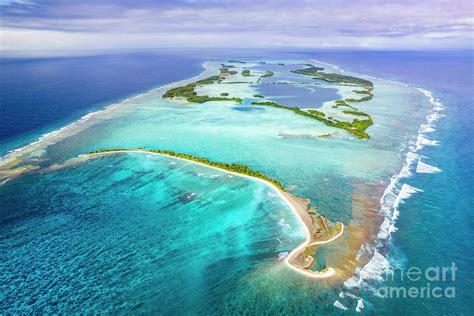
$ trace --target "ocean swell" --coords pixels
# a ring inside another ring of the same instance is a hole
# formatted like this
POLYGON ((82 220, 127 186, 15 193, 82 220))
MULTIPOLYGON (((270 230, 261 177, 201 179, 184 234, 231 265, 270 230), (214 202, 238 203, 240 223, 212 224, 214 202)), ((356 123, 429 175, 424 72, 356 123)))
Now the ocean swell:
POLYGON ((132 105, 139 99, 154 93, 164 93, 167 89, 182 85, 196 80, 203 79, 207 76, 216 72, 218 67, 209 62, 204 62, 202 66, 204 70, 198 75, 190 78, 163 85, 135 95, 120 101, 106 106, 94 112, 87 113, 77 120, 70 123, 65 126, 51 132, 43 134, 35 140, 22 147, 10 150, 0 157, 0 180, 5 180, 1 183, 5 183, 11 178, 22 174, 10 174, 2 179, 2 172, 14 168, 25 158, 26 158, 34 152, 40 152, 44 153, 44 149, 49 145, 81 131, 101 119, 105 119, 109 115, 117 108, 127 105, 132 105), (13 162, 20 161, 17 163, 13 162))
POLYGON ((416 170, 417 173, 436 173, 441 172, 441 169, 437 168, 439 167, 432 166, 421 161, 421 157, 418 161, 417 167, 416 170))
MULTIPOLYGON (((379 212, 384 218, 376 238, 375 246, 367 244, 363 244, 359 250, 357 258, 368 255, 372 255, 371 259, 363 266, 357 268, 352 277, 344 282, 344 286, 349 289, 355 288, 366 287, 373 289, 372 283, 383 281, 383 273, 389 270, 390 264, 386 257, 391 236, 393 232, 397 231, 396 222, 399 215, 399 205, 414 194, 423 191, 408 184, 406 180, 412 176, 414 172, 419 173, 436 173, 442 171, 438 167, 432 166, 422 162, 420 152, 425 146, 437 146, 441 143, 437 140, 428 138, 426 134, 436 131, 435 124, 444 116, 441 112, 445 109, 440 101, 434 97, 432 92, 428 90, 420 88, 414 88, 423 94, 428 100, 432 107, 426 117, 426 120, 420 126, 417 133, 411 140, 408 145, 408 150, 405 151, 405 161, 401 169, 398 173, 393 175, 380 200, 380 208, 379 212)), ((404 83, 385 78, 378 78, 365 75, 361 77, 377 80, 382 80, 408 87, 410 86, 404 83)), ((339 66, 313 59, 312 61, 332 67, 334 70, 345 73, 339 66)), ((360 312, 364 306, 363 299, 357 300, 356 312, 360 312)), ((343 305, 340 301, 335 301, 334 306, 345 311, 347 307, 343 305)), ((340 292, 341 299, 347 296, 348 292, 340 292)))
MULTIPOLYGON (((426 121, 421 124, 416 135, 412 139, 409 143, 408 149, 405 155, 405 161, 399 173, 392 176, 389 184, 380 200, 380 209, 379 213, 385 218, 380 227, 376 240, 375 249, 373 249, 373 256, 366 265, 356 270, 353 276, 343 283, 348 288, 366 286, 370 287, 370 280, 381 281, 383 280, 382 274, 390 268, 390 264, 386 258, 391 234, 397 230, 396 226, 396 222, 399 215, 399 206, 407 199, 414 194, 423 191, 410 185, 405 181, 412 176, 414 171, 418 173, 429 173, 442 172, 439 168, 427 164, 422 162, 420 152, 424 146, 435 146, 441 143, 436 140, 427 138, 425 134, 435 132, 435 124, 444 116, 441 112, 445 109, 439 99, 435 99, 431 91, 425 89, 415 88, 428 98, 432 108, 426 117, 426 121)), ((368 253, 367 247, 363 246, 360 250, 361 253, 368 253)))

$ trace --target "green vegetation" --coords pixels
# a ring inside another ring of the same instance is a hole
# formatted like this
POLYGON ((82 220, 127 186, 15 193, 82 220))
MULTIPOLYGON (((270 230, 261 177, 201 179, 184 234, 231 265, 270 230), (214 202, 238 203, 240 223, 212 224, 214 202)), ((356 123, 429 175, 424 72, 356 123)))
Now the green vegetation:
POLYGON ((339 222, 338 221, 332 230, 331 228, 331 230, 327 232, 327 236, 330 238, 332 238, 335 234, 340 232, 342 228, 342 224, 339 222))
POLYGON ((349 98, 344 101, 351 102, 362 102, 370 100, 373 98, 373 94, 371 93, 372 89, 371 87, 371 89, 363 90, 352 90, 352 92, 364 95, 364 96, 358 99, 350 98, 349 98))
MULTIPOLYGON (((116 152, 126 151, 130 151, 130 149, 126 148, 111 148, 107 149, 103 149, 94 151, 88 153, 88 155, 101 154, 101 153, 116 152)), ((143 148, 138 148, 135 150, 143 150, 143 148)))
POLYGON ((307 63, 306 63, 302 65, 309 67, 307 68, 312 68, 310 69, 317 71, 321 71, 325 69, 321 67, 317 67, 311 64, 307 63))
POLYGON ((332 108, 345 107, 347 107, 351 109, 356 110, 356 108, 348 104, 348 103, 343 100, 336 100, 335 103, 336 104, 332 106, 332 108))
POLYGON ((347 114, 363 116, 369 116, 369 115, 363 112, 356 110, 343 110, 342 113, 347 114))
POLYGON ((210 101, 230 101, 237 102, 241 103, 243 99, 239 98, 211 97, 207 96, 200 96, 196 94, 195 88, 199 86, 208 84, 212 84, 216 82, 220 82, 222 76, 213 76, 185 85, 185 86, 173 88, 167 91, 162 97, 165 98, 182 98, 189 102, 194 103, 204 103, 210 101))
POLYGON ((111 149, 103 149, 90 152, 89 155, 101 154, 102 153, 120 152, 127 151, 140 150, 146 152, 154 153, 168 156, 180 158, 196 162, 214 167, 241 174, 261 179, 274 185, 282 191, 286 191, 281 182, 276 179, 267 176, 259 171, 256 171, 244 165, 236 164, 231 164, 211 161, 206 158, 198 157, 189 154, 177 153, 172 151, 151 149, 150 150, 138 149, 113 148, 111 149))
POLYGON ((342 113, 347 114, 355 115, 370 116, 366 113, 362 112, 358 110, 343 110, 342 113))
POLYGON ((352 92, 359 94, 365 94, 370 95, 371 93, 370 91, 366 90, 352 90, 352 92))
POLYGON ((241 74, 243 75, 241 76, 250 76, 250 70, 246 69, 247 70, 243 70, 241 74))
POLYGON ((366 139, 370 137, 364 131, 373 124, 371 117, 367 114, 358 110, 357 108, 347 103, 348 102, 362 102, 370 100, 373 96, 371 92, 373 89, 373 83, 368 80, 352 76, 335 73, 331 73, 323 72, 324 68, 316 67, 310 64, 305 64, 307 68, 291 71, 295 73, 313 77, 314 79, 345 85, 355 85, 364 87, 364 90, 353 90, 353 92, 365 95, 359 99, 351 98, 343 100, 337 100, 331 108, 346 107, 350 109, 341 111, 346 114, 364 116, 368 119, 360 120, 356 118, 351 122, 340 121, 330 117, 326 118, 313 110, 307 110, 315 116, 315 118, 330 126, 341 128, 362 139, 366 139))
POLYGON ((229 69, 227 68, 222 67, 224 68, 220 68, 220 74, 221 76, 225 76, 229 74, 229 69))
POLYGON ((330 73, 322 72, 323 68, 317 67, 306 63, 307 68, 291 71, 294 73, 310 76, 314 79, 321 80, 332 83, 345 84, 359 85, 364 87, 370 91, 373 89, 373 85, 371 81, 356 77, 352 76, 335 73, 330 73))
POLYGON ((277 108, 287 109, 294 110, 292 109, 297 109, 299 108, 294 108, 282 105, 278 103, 271 101, 255 101, 250 103, 253 105, 256 105, 269 106, 277 108))
POLYGON ((222 82, 222 84, 246 84, 251 83, 253 82, 241 81, 234 81, 232 82, 222 82))
POLYGON ((296 107, 291 107, 282 105, 275 102, 269 101, 263 101, 259 102, 252 102, 251 105, 257 105, 268 106, 282 109, 291 110, 296 114, 309 117, 317 120, 329 126, 338 128, 343 129, 347 131, 353 135, 361 139, 368 139, 369 135, 365 131, 369 126, 373 125, 372 119, 367 114, 365 115, 369 118, 364 120, 355 119, 351 122, 341 121, 335 119, 331 117, 326 118, 324 113, 320 111, 315 110, 311 110, 305 111, 300 109, 296 107))
POLYGON ((233 70, 229 70, 229 68, 223 68, 225 67, 221 68, 220 69, 220 75, 221 77, 225 77, 229 75, 233 75, 238 73, 238 72, 233 70))
POLYGON ((326 113, 317 110, 313 110, 312 109, 308 110, 308 112, 317 116, 323 116, 324 118, 325 114, 326 113))
POLYGON ((366 96, 358 99, 350 98, 349 98, 344 101, 351 102, 362 102, 371 100, 374 97, 372 96, 374 95, 370 94, 366 96))
POLYGON ((332 136, 332 134, 323 134, 318 136, 320 138, 328 138, 332 136))
POLYGON ((367 80, 351 76, 338 74, 334 73, 326 73, 320 72, 314 77, 316 78, 325 81, 330 82, 334 82, 340 84, 352 84, 370 87, 372 87, 372 82, 371 82, 367 80))
POLYGON ((234 98, 218 97, 200 96, 197 96, 189 98, 185 99, 189 102, 194 103, 203 103, 211 101, 231 101, 235 102, 242 103, 243 100, 241 98, 233 97, 234 98))
POLYGON ((352 122, 340 121, 330 117, 328 119, 324 119, 319 117, 318 119, 327 125, 338 128, 344 129, 355 136, 361 139, 368 139, 369 135, 364 131, 370 126, 374 124, 372 120, 369 116, 367 120, 362 120, 354 119, 352 122))
POLYGON ((221 77, 217 75, 203 79, 199 80, 193 83, 193 84, 197 85, 201 85, 212 84, 216 82, 217 81, 221 80, 221 77))
MULTIPOLYGON (((359 110, 346 102, 361 102, 369 100, 373 97, 372 93, 373 87, 372 82, 367 80, 351 76, 322 72, 323 68, 317 67, 307 64, 307 68, 296 70, 292 72, 296 73, 311 76, 315 78, 331 82, 346 84, 350 84, 363 86, 365 90, 353 90, 354 93, 364 95, 361 99, 355 99, 351 98, 343 100, 337 100, 331 108, 345 107, 351 110, 343 110, 342 113, 352 115, 363 116, 367 119, 354 118, 352 122, 338 120, 332 117, 326 117, 325 113, 317 110, 302 110, 297 107, 292 107, 286 106, 270 101, 251 102, 255 105, 269 106, 282 109, 291 110, 296 114, 309 117, 317 120, 329 126, 343 129, 355 136, 361 139, 368 139, 369 135, 365 131, 369 126, 373 125, 373 121, 369 115, 359 110)), ((221 82, 227 75, 238 73, 235 71, 231 71, 223 65, 219 75, 212 76, 183 86, 170 89, 163 96, 163 98, 182 98, 189 102, 196 103, 203 103, 211 101, 230 101, 242 103, 243 99, 236 97, 229 98, 229 93, 225 92, 221 93, 219 97, 201 96, 196 93, 195 88, 202 85, 218 83, 229 84, 248 83, 250 82, 221 82)), ((258 78, 269 77, 275 75, 270 70, 258 78)), ((250 70, 246 69, 242 71, 242 76, 251 76, 250 70)), ((256 93, 255 98, 263 98, 265 97, 256 93)), ((278 84, 287 84, 287 82, 278 82, 278 84)), ((233 63, 239 61, 229 61, 233 63)))
POLYGON ((188 99, 194 97, 198 94, 193 89, 197 86, 194 84, 190 84, 180 87, 173 88, 165 92, 165 93, 162 98, 177 98, 179 97, 188 99))

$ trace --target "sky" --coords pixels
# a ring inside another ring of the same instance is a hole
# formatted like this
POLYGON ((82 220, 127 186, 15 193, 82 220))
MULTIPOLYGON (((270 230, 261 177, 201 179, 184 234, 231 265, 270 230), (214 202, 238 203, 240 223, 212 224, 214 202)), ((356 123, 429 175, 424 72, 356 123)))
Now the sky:
POLYGON ((25 54, 30 52, 68 50, 74 51, 95 50, 203 47, 208 48, 274 48, 285 47, 327 49, 349 48, 360 49, 474 49, 474 0, 445 0, 345 1, 338 0, 288 1, 279 0, 269 1, 248 0, 240 1, 192 0, 172 0, 156 1, 134 0, 115 1, 97 0, 0 0, 0 49, 2 53, 25 54))

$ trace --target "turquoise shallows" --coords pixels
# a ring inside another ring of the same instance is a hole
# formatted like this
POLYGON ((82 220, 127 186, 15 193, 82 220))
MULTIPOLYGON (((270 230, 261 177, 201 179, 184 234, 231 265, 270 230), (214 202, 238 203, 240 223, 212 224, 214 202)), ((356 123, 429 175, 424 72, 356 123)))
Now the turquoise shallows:
POLYGON ((119 154, 93 159, 88 163, 42 175, 28 176, 2 186, 0 201, 2 211, 1 282, 3 289, 0 309, 7 313, 20 310, 30 313, 38 312, 79 311, 86 313, 132 311, 171 313, 204 311, 208 306, 205 300, 215 296, 215 291, 230 293, 238 282, 249 289, 258 285, 253 276, 258 272, 286 283, 287 269, 279 259, 280 254, 289 251, 305 238, 304 231, 293 214, 273 190, 260 183, 194 164, 157 155, 135 154, 119 154))
MULTIPOLYGON (((455 299, 380 299, 373 291, 382 286, 426 286, 426 281, 381 283, 378 269, 369 270, 360 287, 332 286, 304 278, 285 267, 279 259, 304 237, 293 215, 266 186, 207 168, 152 155, 124 154, 106 157, 53 172, 27 176, 0 186, 1 235, 2 267, 1 310, 8 312, 103 312, 183 314, 277 314, 340 314, 342 305, 354 313, 360 299, 364 305, 361 313, 408 314, 472 314, 472 215, 472 103, 472 75, 469 71, 469 57, 460 59, 425 53, 402 55, 361 53, 337 58, 335 53, 320 57, 323 61, 332 58, 346 70, 351 69, 381 77, 388 77, 430 90, 443 104, 442 116, 417 144, 419 128, 427 131, 426 116, 434 107, 419 90, 392 82, 374 79, 374 99, 356 106, 373 117, 375 124, 368 129, 371 140, 359 141, 343 131, 327 127, 316 121, 271 108, 245 110, 253 99, 247 97, 242 104, 217 102, 191 105, 161 100, 160 93, 152 92, 122 103, 112 114, 91 119, 92 126, 25 157, 25 162, 47 166, 93 150, 114 147, 141 147, 173 150, 220 161, 241 163, 279 179, 295 193, 311 199, 319 212, 347 224, 355 219, 353 206, 370 196, 376 201, 371 206, 380 209, 378 202, 392 175, 399 174, 407 151, 422 146, 402 182, 409 185, 398 206, 399 218, 395 221, 390 241, 378 246, 385 251, 370 268, 447 266, 454 260, 459 267, 455 299)), ((274 75, 265 80, 298 80, 287 71, 297 67, 288 60, 276 60, 274 75)), ((318 266, 333 262, 341 246, 339 242, 320 248, 318 266)), ((393 192, 400 196, 401 183, 393 192)), ((373 249, 373 243, 363 249, 373 249)))

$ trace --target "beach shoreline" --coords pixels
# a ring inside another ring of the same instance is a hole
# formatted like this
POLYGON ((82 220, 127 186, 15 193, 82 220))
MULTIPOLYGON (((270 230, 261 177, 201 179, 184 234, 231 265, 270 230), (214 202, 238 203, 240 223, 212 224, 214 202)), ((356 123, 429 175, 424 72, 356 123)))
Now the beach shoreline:
POLYGON ((321 271, 315 271, 308 269, 304 269, 302 264, 296 264, 297 256, 304 256, 303 252, 306 248, 333 242, 344 234, 344 224, 339 222, 335 225, 340 225, 339 231, 333 236, 328 239, 322 240, 317 240, 313 238, 314 230, 311 217, 307 211, 310 200, 296 196, 279 188, 271 182, 259 178, 213 166, 203 163, 183 158, 143 149, 120 149, 118 150, 110 150, 101 152, 97 152, 80 155, 79 158, 93 158, 106 155, 111 155, 121 153, 133 153, 158 155, 183 161, 196 164, 235 176, 258 182, 267 186, 273 190, 279 197, 291 210, 305 229, 306 237, 304 241, 291 251, 284 261, 289 268, 307 277, 318 279, 324 279, 334 276, 336 273, 335 268, 329 267, 321 271))

